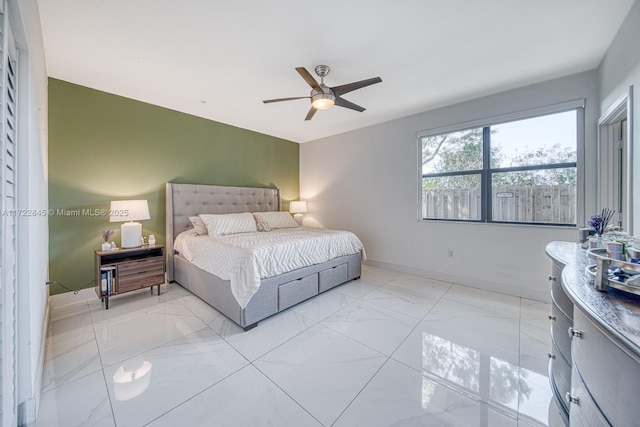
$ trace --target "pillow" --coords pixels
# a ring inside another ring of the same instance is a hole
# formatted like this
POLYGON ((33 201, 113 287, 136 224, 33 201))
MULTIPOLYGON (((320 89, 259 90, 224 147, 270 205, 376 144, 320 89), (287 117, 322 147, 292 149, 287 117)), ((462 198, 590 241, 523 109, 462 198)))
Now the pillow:
POLYGON ((208 233, 206 226, 203 221, 199 216, 190 216, 189 218, 194 228, 198 235, 207 235, 208 233))
POLYGON ((260 216, 256 216, 254 213, 254 217, 256 222, 257 228, 259 232, 267 232, 271 231, 271 227, 267 221, 262 217, 260 216))
POLYGON ((269 212, 254 212, 253 215, 256 219, 256 223, 261 224, 266 224, 269 230, 264 229, 258 231, 270 231, 271 229, 299 227, 299 225, 292 217, 289 212, 283 211, 271 211, 269 212))
POLYGON ((255 220, 252 214, 247 212, 248 213, 218 214, 202 214, 200 217, 206 226, 209 236, 220 236, 232 234, 257 231, 257 228, 255 220))

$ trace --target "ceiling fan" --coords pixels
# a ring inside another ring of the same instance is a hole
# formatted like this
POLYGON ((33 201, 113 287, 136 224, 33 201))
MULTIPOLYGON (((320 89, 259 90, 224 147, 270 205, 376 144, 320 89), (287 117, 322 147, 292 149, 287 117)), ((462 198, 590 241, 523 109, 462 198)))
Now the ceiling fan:
POLYGON ((330 73, 330 67, 326 65, 318 65, 315 69, 316 74, 320 77, 320 83, 303 67, 297 67, 296 70, 302 77, 312 88, 310 96, 273 99, 262 101, 265 103, 269 103, 287 101, 307 98, 311 100, 311 108, 304 120, 311 120, 317 110, 325 110, 330 108, 335 105, 351 109, 357 111, 362 112, 366 109, 340 97, 349 92, 374 84, 382 82, 381 78, 377 77, 333 87, 329 87, 324 84, 324 78, 330 73))

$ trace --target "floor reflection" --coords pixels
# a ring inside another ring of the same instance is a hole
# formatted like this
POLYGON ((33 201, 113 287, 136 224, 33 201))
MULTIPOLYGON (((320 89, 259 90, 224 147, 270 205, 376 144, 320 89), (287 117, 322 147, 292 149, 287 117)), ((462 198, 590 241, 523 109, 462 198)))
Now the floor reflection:
POLYGON ((550 345, 546 317, 550 304, 452 285, 365 266, 362 278, 312 300, 313 310, 302 304, 270 318, 246 334, 216 310, 173 283, 158 298, 145 292, 127 294, 111 309, 105 311, 98 299, 56 309, 49 328, 57 333, 49 336, 43 378, 46 388, 42 394, 37 427, 103 426, 205 426, 209 425, 375 427, 410 425, 449 427, 519 427, 562 426, 547 378, 547 352, 550 345), (431 297, 433 304, 421 319, 406 314, 422 311, 431 297))
MULTIPOLYGON (((454 342, 440 336, 423 332, 422 339, 422 366, 424 374, 422 393, 422 409, 427 410, 439 387, 443 384, 515 417, 526 415, 527 421, 534 424, 547 425, 547 420, 542 418, 551 396, 546 376, 454 342)), ((488 413, 482 404, 479 408, 478 418, 482 425, 488 425, 488 413)))
POLYGON ((132 399, 141 395, 149 388, 151 377, 152 363, 143 359, 140 355, 127 361, 114 372, 113 380, 115 399, 119 401, 124 401, 132 399))

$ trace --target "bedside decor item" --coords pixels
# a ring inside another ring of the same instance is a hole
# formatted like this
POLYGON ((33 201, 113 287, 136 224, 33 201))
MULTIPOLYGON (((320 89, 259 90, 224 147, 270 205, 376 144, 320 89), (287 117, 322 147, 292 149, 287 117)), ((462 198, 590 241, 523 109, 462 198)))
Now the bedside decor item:
POLYGON ((307 206, 306 201, 290 201, 290 207, 289 211, 294 214, 294 219, 299 225, 303 225, 303 213, 307 213, 307 206))
POLYGON ((150 219, 149 210, 147 200, 123 200, 119 201, 112 201, 110 208, 110 222, 124 222, 121 226, 121 248, 132 248, 141 246, 142 232, 142 225, 134 221, 142 220, 146 220, 150 219))
POLYGON ((112 245, 109 241, 110 237, 114 234, 114 231, 110 230, 101 230, 101 235, 104 241, 102 244, 101 249, 104 251, 110 250, 112 249, 112 245))

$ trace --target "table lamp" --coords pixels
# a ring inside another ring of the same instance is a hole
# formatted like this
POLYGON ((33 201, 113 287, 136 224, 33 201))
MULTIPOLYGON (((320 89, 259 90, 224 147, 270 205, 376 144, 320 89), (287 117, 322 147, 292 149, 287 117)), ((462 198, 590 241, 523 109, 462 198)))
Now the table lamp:
POLYGON ((290 202, 290 207, 289 211, 294 214, 294 218, 296 222, 300 225, 302 225, 303 221, 303 213, 307 213, 307 206, 306 201, 294 201, 290 202))
POLYGON ((124 200, 120 201, 112 201, 110 207, 110 222, 124 222, 121 226, 121 248, 132 248, 141 246, 142 242, 142 224, 133 221, 142 220, 146 220, 150 219, 149 210, 147 200, 124 200))

